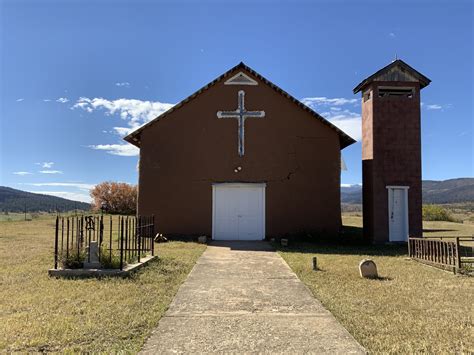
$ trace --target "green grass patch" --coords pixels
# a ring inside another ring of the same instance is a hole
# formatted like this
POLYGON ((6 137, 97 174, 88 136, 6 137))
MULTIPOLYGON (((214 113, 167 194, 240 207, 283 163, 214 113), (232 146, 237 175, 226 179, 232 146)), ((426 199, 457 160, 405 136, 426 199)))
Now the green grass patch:
POLYGON ((177 290, 206 247, 196 243, 172 242, 156 245, 155 251, 160 258, 129 278, 79 279, 62 279, 50 278, 46 271, 53 266, 54 218, 50 216, 29 221, 0 222, 0 352, 137 352, 168 307, 177 290))

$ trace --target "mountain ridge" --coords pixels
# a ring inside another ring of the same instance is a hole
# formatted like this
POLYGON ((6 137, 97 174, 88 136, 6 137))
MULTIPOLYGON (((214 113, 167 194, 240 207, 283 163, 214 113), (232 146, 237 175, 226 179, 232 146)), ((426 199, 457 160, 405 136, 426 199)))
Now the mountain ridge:
MULTIPOLYGON (((422 186, 423 204, 444 204, 453 203, 474 202, 474 178, 459 178, 443 180, 422 180, 422 186)), ((362 185, 356 185, 341 186, 341 202, 349 204, 362 204, 362 185)))
POLYGON ((25 191, 3 186, 0 186, 0 211, 17 212, 25 212, 25 208, 27 212, 54 211, 69 211, 77 209, 78 210, 89 210, 92 206, 88 203, 71 200, 55 196, 35 193, 25 191))

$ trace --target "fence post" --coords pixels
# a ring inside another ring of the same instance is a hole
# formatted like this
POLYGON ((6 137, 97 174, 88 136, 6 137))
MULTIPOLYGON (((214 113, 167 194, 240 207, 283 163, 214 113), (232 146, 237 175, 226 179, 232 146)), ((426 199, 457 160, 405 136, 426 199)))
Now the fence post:
POLYGON ((409 235, 408 238, 408 256, 411 257, 411 240, 409 235))
POLYGON ((112 242, 113 244, 112 235, 112 231, 113 227, 112 220, 112 216, 110 216, 110 222, 109 239, 109 257, 110 263, 112 260, 112 242))
POLYGON ((151 251, 153 257, 154 255, 154 244, 155 228, 155 222, 154 215, 152 215, 152 226, 151 243, 151 251))
POLYGON ((123 270, 123 241, 124 243, 123 236, 123 217, 120 217, 120 270, 123 270))
POLYGON ((69 256, 69 229, 70 225, 69 218, 68 216, 66 222, 67 226, 66 241, 66 258, 70 257, 69 256))
POLYGON ((456 266, 455 273, 460 270, 461 266, 461 259, 460 250, 459 237, 456 237, 455 240, 456 259, 456 266))
POLYGON ((55 245, 54 262, 54 268, 57 269, 58 263, 58 236, 59 220, 59 216, 57 216, 56 218, 56 222, 55 239, 55 245))
POLYGON ((141 246, 141 234, 142 234, 140 229, 141 223, 141 218, 142 217, 138 216, 136 227, 136 235, 138 246, 137 245, 138 255, 138 262, 140 262, 141 246))

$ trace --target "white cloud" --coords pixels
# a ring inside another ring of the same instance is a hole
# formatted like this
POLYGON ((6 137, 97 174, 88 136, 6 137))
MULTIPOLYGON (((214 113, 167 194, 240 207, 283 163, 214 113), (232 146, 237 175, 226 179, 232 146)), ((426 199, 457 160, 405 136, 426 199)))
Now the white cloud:
POLYGON ((26 191, 28 192, 40 194, 49 195, 59 197, 82 202, 91 203, 92 199, 89 194, 71 192, 61 191, 26 191))
POLYGON ((361 118, 360 113, 353 112, 347 109, 342 110, 333 110, 330 107, 330 111, 325 112, 321 113, 323 117, 357 141, 359 141, 362 139, 361 118))
POLYGON ((133 131, 135 130, 135 128, 129 127, 113 127, 113 129, 115 132, 117 134, 123 137, 127 135, 133 131))
POLYGON ((360 100, 356 99, 338 98, 316 97, 309 97, 301 99, 301 102, 314 110, 318 108, 323 108, 327 111, 320 113, 324 117, 330 122, 356 140, 360 141, 362 137, 361 128, 361 118, 360 114, 352 111, 344 107, 345 106, 353 107, 360 100))
POLYGON ((360 183, 353 184, 349 184, 341 183, 340 186, 343 187, 351 187, 362 186, 362 184, 360 183))
MULTIPOLYGON (((174 106, 174 104, 133 99, 127 99, 123 98, 114 100, 109 100, 102 98, 95 98, 91 99, 86 97, 80 97, 72 107, 72 109, 81 109, 91 113, 97 110, 104 110, 106 115, 119 115, 119 117, 127 122, 128 127, 113 127, 113 131, 120 136, 125 136, 127 134, 157 117, 174 106)), ((109 154, 121 156, 137 156, 139 153, 139 149, 132 145, 119 143, 121 144, 106 144, 90 145, 89 148, 108 152, 109 154)))
POLYGON ((326 105, 334 105, 339 106, 349 104, 354 104, 358 102, 360 100, 356 99, 338 98, 316 97, 309 97, 301 99, 301 102, 306 105, 313 109, 315 109, 315 107, 326 105))
POLYGON ((43 168, 50 169, 54 164, 54 162, 43 162, 39 163, 36 163, 36 165, 40 165, 43 168))
POLYGON ((43 99, 44 102, 49 102, 52 100, 50 99, 43 99))
POLYGON ((439 110, 443 108, 441 105, 436 104, 432 104, 430 105, 426 105, 426 108, 429 110, 439 110))
POLYGON ((421 107, 425 108, 428 110, 441 110, 450 109, 452 106, 452 104, 429 104, 421 103, 421 107))
POLYGON ((24 98, 19 98, 15 100, 17 101, 15 102, 20 102, 24 101, 24 98))
POLYGON ((128 82, 118 82, 114 84, 118 87, 130 87, 130 83, 128 82))
POLYGON ((50 188, 58 188, 53 191, 46 190, 38 191, 28 191, 30 192, 51 195, 65 198, 85 202, 90 202, 91 198, 89 194, 90 190, 94 188, 96 184, 91 184, 79 182, 40 182, 38 183, 19 183, 19 185, 24 185, 37 187, 50 188))
POLYGON ((41 172, 39 173, 46 174, 63 174, 63 172, 58 170, 42 170, 38 172, 41 172))
POLYGON ((353 117, 355 118, 341 116, 341 117, 329 119, 330 122, 343 131, 351 137, 357 141, 361 141, 362 137, 361 122, 361 117, 353 117))
POLYGON ((46 187, 44 186, 53 187, 69 187, 76 188, 81 190, 88 191, 96 186, 94 185, 96 184, 79 183, 73 182, 51 182, 47 183, 28 183, 24 185, 27 185, 39 187, 46 187))
POLYGON ((13 172, 13 174, 21 176, 29 175, 33 175, 31 174, 33 173, 24 171, 19 171, 17 172, 13 172))
POLYGON ((69 102, 69 99, 64 97, 61 97, 57 99, 56 102, 62 103, 66 103, 69 102))
POLYGON ((389 37, 394 38, 396 37, 396 34, 392 32, 390 32, 389 35, 389 37))
POLYGON ((89 148, 91 148, 95 150, 100 150, 108 152, 109 154, 121 156, 138 156, 139 154, 139 149, 136 147, 130 144, 101 144, 97 145, 90 145, 89 148))
POLYGON ((106 115, 112 115, 116 114, 126 121, 131 128, 136 128, 143 124, 148 122, 160 115, 174 106, 174 104, 149 101, 145 101, 134 99, 127 99, 123 98, 114 100, 109 100, 102 98, 95 98, 91 99, 86 97, 81 97, 72 107, 74 110, 79 108, 91 113, 93 111, 102 109, 106 111, 106 115))

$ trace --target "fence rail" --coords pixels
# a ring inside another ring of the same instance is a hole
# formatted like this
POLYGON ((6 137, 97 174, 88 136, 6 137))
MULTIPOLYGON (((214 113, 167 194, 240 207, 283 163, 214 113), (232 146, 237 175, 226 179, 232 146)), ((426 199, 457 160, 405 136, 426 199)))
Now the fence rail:
POLYGON ((58 269, 59 264, 64 268, 81 268, 85 262, 91 262, 91 249, 92 242, 98 245, 98 257, 103 267, 108 268, 123 268, 126 263, 140 262, 140 258, 147 254, 154 255, 154 216, 116 216, 80 215, 78 216, 57 216, 56 220, 54 254, 54 268, 58 269))
POLYGON ((472 247, 461 245, 461 242, 474 242, 474 237, 455 237, 423 238, 416 238, 410 237, 408 245, 409 249, 409 255, 412 259, 438 267, 451 270, 456 273, 460 271, 463 263, 472 263, 473 251, 472 247))

